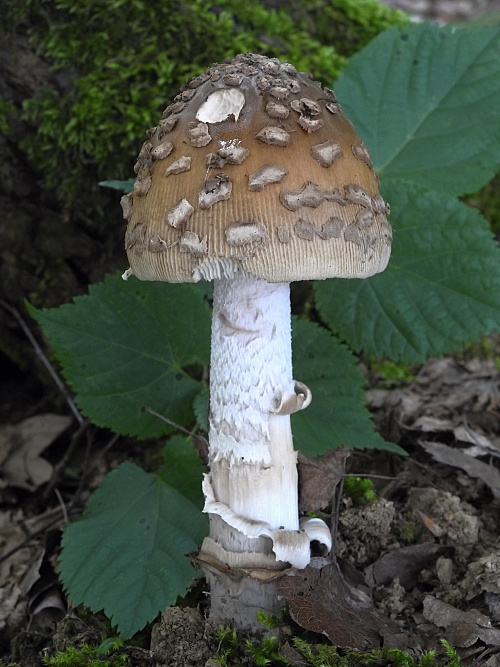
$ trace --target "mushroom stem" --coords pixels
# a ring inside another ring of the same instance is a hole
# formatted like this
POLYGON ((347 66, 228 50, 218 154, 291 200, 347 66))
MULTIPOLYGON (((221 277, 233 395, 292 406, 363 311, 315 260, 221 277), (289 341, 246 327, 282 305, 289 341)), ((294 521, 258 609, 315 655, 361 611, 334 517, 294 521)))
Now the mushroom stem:
POLYGON ((289 415, 275 414, 288 396, 295 396, 291 357, 290 294, 288 283, 272 284, 241 273, 232 278, 222 278, 214 281, 210 397, 210 480, 215 498, 241 517, 267 523, 272 531, 280 528, 298 530, 297 473, 297 456, 293 446, 289 415))
POLYGON ((255 614, 259 609, 275 615, 282 605, 275 591, 274 575, 291 563, 303 568, 309 561, 309 539, 304 531, 299 530, 297 473, 297 455, 293 448, 289 413, 295 411, 297 403, 292 376, 291 347, 290 292, 288 283, 272 284, 240 272, 235 277, 216 279, 214 285, 210 387, 210 421, 209 444, 210 473, 204 480, 205 510, 210 516, 210 535, 203 543, 200 559, 211 590, 211 615, 214 620, 234 623, 239 627, 260 631, 255 614))

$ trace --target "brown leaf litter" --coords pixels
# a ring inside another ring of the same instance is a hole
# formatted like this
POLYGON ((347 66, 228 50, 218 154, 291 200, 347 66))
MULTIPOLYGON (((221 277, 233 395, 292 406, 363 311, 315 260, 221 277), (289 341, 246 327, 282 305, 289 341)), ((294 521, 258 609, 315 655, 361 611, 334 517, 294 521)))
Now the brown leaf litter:
MULTIPOLYGON (((377 482, 378 500, 358 507, 347 500, 340 504, 337 563, 316 562, 318 569, 291 570, 280 580, 279 591, 288 602, 291 615, 300 626, 328 637, 334 644, 360 649, 383 646, 399 647, 416 656, 429 649, 439 650, 442 636, 459 650, 464 665, 496 665, 500 655, 500 373, 493 362, 473 360, 464 364, 453 359, 434 360, 422 367, 416 381, 397 388, 371 390, 368 395, 381 431, 410 452, 407 460, 379 454, 353 454, 349 464, 353 474, 362 473, 368 460, 371 472, 395 474, 392 483, 377 482)), ((325 509, 325 500, 332 496, 342 476, 345 461, 330 453, 311 466, 313 482, 306 488, 306 501, 314 510, 325 509)), ((306 465, 301 457, 301 471, 306 465)))
MULTIPOLYGON (((415 380, 394 388, 369 390, 368 400, 381 434, 409 451, 406 458, 385 452, 333 451, 315 459, 299 458, 301 510, 312 511, 332 520, 335 537, 335 559, 313 558, 312 565, 302 571, 288 570, 278 584, 297 624, 336 645, 361 649, 383 646, 404 649, 417 658, 430 648, 443 655, 439 640, 444 637, 458 648, 464 667, 500 667, 500 373, 491 361, 445 359, 423 365, 415 380), (372 475, 378 500, 360 505, 340 494, 346 467, 350 475, 372 475)), ((35 499, 48 482, 42 482, 46 448, 39 439, 4 475, 1 490, 7 500, 0 518, 0 548, 11 556, 0 564, 0 633, 7 637, 31 627, 43 628, 44 645, 60 636, 65 625, 82 623, 72 611, 59 623, 65 601, 54 575, 56 551, 50 529, 54 514, 59 512, 59 526, 63 523, 60 507, 36 509, 35 499), (46 540, 28 541, 44 525, 49 527, 46 540), (14 499, 22 494, 32 501, 15 508, 14 499)), ((173 610, 167 610, 153 632, 151 648, 157 665, 172 665, 177 652, 179 665, 189 652, 190 664, 202 666, 215 649, 200 610, 173 610), (175 646, 170 643, 171 629, 175 628, 175 646)), ((0 452, 3 461, 16 460, 12 445, 13 430, 8 430, 1 441, 0 452)), ((27 443, 16 426, 15 442, 27 443)), ((77 631, 83 641, 92 624, 77 631)), ((151 653, 142 654, 141 663, 150 661, 151 653)))
POLYGON ((0 487, 9 485, 26 489, 32 491, 49 481, 53 472, 53 466, 40 455, 70 426, 72 420, 68 417, 54 414, 43 414, 30 417, 16 425, 7 425, 0 427, 0 487))

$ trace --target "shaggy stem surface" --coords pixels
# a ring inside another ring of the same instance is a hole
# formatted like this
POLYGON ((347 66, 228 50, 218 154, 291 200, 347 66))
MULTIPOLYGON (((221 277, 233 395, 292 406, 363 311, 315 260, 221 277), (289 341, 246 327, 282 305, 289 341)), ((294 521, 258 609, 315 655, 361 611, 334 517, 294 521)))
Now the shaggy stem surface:
POLYGON ((237 514, 252 520, 265 521, 272 528, 298 529, 296 453, 293 447, 289 415, 276 415, 284 396, 294 395, 294 383, 292 377, 290 308, 289 284, 272 284, 239 274, 236 278, 216 280, 214 286, 210 394, 210 458, 211 482, 216 499, 227 505, 237 514))
POLYGON ((211 589, 212 615, 221 620, 234 620, 240 626, 256 625, 256 610, 262 609, 276 614, 280 607, 272 583, 261 583, 241 574, 241 568, 259 568, 273 571, 286 567, 288 544, 280 553, 275 531, 287 542, 289 535, 298 536, 297 455, 293 448, 289 414, 283 414, 283 405, 295 397, 291 358, 291 336, 289 284, 272 284, 243 275, 232 278, 215 280, 213 314, 210 387, 210 430, 209 437, 210 475, 205 481, 206 509, 210 514, 210 536, 201 548, 232 567, 231 575, 212 569, 207 574, 211 589))

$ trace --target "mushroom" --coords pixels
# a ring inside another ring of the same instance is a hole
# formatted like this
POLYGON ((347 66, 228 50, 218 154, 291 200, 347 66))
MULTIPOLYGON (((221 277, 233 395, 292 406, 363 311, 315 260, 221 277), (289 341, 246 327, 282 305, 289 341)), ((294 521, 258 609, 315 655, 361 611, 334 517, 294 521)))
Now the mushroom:
POLYGON ((211 613, 214 618, 253 627, 257 608, 276 613, 279 607, 272 580, 288 565, 303 569, 310 561, 310 541, 318 542, 326 552, 331 547, 328 528, 319 520, 298 520, 297 455, 293 448, 290 414, 307 406, 312 398, 308 388, 293 379, 291 362, 290 281, 335 278, 365 278, 384 270, 389 259, 392 235, 386 215, 390 209, 380 196, 368 152, 331 92, 289 64, 255 54, 243 54, 212 67, 184 85, 156 128, 151 129, 138 161, 138 186, 121 202, 128 224, 125 243, 131 268, 123 276, 135 275, 140 280, 179 282, 214 281, 210 384, 209 473, 202 482, 211 528, 198 556, 211 586, 211 613))

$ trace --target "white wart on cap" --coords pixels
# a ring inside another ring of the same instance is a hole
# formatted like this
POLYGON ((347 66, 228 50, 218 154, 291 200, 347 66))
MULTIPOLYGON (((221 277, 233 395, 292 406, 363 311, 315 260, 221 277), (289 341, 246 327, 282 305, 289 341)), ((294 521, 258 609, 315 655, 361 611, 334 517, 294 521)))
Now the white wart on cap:
POLYGON ((313 279, 367 277, 384 270, 389 259, 392 234, 387 218, 388 206, 380 195, 368 151, 345 116, 332 91, 325 88, 289 64, 255 54, 244 54, 213 66, 184 85, 142 147, 135 168, 137 178, 133 193, 121 200, 128 225, 125 242, 132 273, 142 280, 189 282, 235 275, 240 269, 273 283, 313 279))

